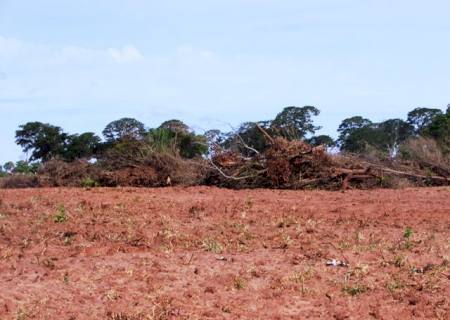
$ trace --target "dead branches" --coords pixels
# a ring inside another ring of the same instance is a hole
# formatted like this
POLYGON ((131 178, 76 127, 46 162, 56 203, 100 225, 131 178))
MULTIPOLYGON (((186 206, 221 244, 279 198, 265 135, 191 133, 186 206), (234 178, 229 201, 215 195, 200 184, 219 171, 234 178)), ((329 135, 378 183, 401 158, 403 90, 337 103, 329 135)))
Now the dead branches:
POLYGON ((434 185, 450 184, 450 178, 444 176, 430 175, 404 171, 391 167, 366 162, 356 157, 341 158, 328 155, 323 147, 313 147, 305 142, 298 140, 289 141, 279 137, 273 138, 260 126, 256 125, 270 143, 267 150, 246 158, 236 152, 226 151, 216 155, 209 161, 216 176, 213 180, 215 185, 242 188, 264 187, 298 189, 316 187, 328 189, 369 188, 376 186, 385 186, 390 177, 397 177, 411 181, 434 185))

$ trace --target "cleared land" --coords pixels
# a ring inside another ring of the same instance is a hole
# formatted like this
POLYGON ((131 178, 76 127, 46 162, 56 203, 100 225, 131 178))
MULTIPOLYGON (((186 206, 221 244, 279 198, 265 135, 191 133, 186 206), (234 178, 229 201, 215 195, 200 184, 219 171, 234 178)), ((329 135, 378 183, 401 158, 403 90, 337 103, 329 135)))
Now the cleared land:
POLYGON ((331 192, 319 191, 227 190, 204 187, 189 188, 141 189, 122 188, 112 189, 46 189, 0 190, 0 319, 305 319, 371 319, 450 318, 450 188, 331 192), (348 267, 327 266, 327 260, 334 258, 348 262, 348 267))

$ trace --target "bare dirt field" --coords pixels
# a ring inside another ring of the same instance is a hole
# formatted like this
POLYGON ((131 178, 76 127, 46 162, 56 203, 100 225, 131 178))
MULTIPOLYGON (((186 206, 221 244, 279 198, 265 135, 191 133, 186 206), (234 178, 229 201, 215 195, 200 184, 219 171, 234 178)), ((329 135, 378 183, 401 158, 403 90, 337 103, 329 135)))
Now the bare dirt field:
POLYGON ((122 188, 112 189, 46 189, 0 190, 0 319, 276 319, 450 319, 450 188, 332 192, 318 191, 228 190, 204 187, 189 188, 141 189, 122 188), (326 266, 330 259, 345 261, 349 266, 326 266))

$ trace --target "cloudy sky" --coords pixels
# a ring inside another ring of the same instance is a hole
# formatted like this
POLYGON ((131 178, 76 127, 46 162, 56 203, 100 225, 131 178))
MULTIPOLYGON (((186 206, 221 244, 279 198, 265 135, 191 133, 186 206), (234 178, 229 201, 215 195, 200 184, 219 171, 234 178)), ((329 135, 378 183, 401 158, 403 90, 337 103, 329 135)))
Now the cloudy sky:
POLYGON ((333 135, 340 121, 346 117, 359 114, 376 121, 394 117, 403 117, 412 108, 422 106, 445 108, 450 101, 450 2, 446 0, 242 0, 164 0, 0 0, 0 162, 24 158, 14 141, 14 133, 18 126, 28 121, 42 121, 61 126, 71 133, 86 131, 100 132, 108 122, 125 116, 138 118, 151 128, 165 120, 178 117, 199 131, 211 128, 228 128, 246 120, 272 119, 285 105, 314 105, 323 112, 316 122, 326 128, 321 132, 333 135))

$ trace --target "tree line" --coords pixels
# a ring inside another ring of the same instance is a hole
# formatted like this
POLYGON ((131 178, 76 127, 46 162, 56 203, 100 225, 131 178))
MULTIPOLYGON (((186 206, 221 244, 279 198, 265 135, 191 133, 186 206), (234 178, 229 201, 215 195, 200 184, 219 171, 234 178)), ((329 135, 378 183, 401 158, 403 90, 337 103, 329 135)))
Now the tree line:
POLYGON ((434 108, 416 108, 408 113, 406 119, 391 119, 381 122, 374 122, 361 116, 355 116, 343 120, 338 128, 338 136, 336 140, 326 135, 315 135, 321 127, 314 125, 314 118, 321 113, 316 107, 310 106, 299 107, 291 106, 285 108, 271 120, 243 123, 236 129, 226 133, 219 130, 211 130, 199 135, 180 120, 172 120, 166 121, 156 128, 148 128, 141 122, 132 118, 123 118, 109 123, 102 132, 103 139, 92 131, 79 134, 69 134, 60 127, 51 124, 39 122, 30 122, 20 125, 15 135, 16 142, 28 156, 28 161, 9 162, 0 167, 0 174, 13 173, 35 173, 40 164, 55 159, 71 162, 80 159, 94 159, 98 160, 126 158, 138 153, 148 152, 171 153, 176 156, 189 159, 206 156, 219 150, 232 150, 247 155, 264 151, 269 145, 262 131, 273 137, 282 137, 288 140, 303 140, 315 146, 322 145, 335 148, 341 152, 363 154, 370 150, 376 150, 381 157, 396 157, 406 141, 419 137, 434 139, 445 155, 450 154, 450 104, 445 111, 434 108))

